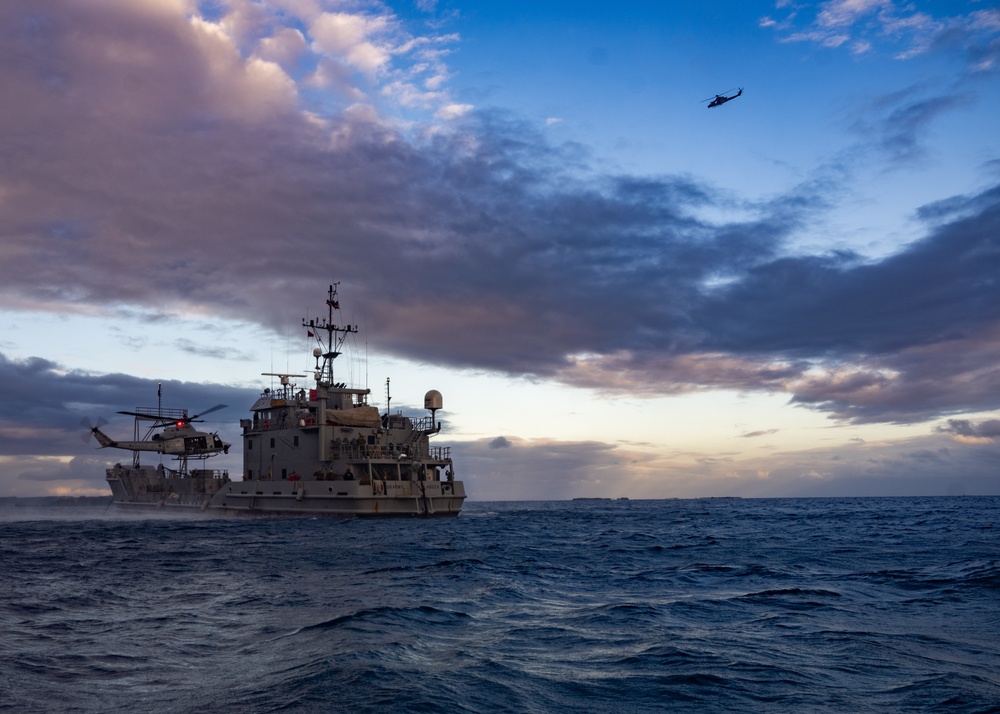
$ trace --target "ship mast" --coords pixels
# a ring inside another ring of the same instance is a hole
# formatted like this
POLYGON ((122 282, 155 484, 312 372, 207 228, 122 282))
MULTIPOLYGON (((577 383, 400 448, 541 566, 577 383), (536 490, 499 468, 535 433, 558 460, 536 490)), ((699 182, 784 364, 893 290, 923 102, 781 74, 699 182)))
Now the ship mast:
POLYGON ((333 360, 341 354, 340 350, 347 336, 358 331, 356 326, 339 326, 333 322, 333 312, 340 309, 336 293, 340 282, 329 285, 327 304, 328 314, 326 318, 303 319, 302 323, 323 347, 317 346, 313 352, 316 362, 314 377, 316 382, 315 397, 317 405, 317 421, 319 429, 318 459, 324 464, 329 465, 331 458, 330 446, 331 436, 331 428, 326 417, 329 398, 329 390, 334 386, 333 377, 333 360), (320 331, 326 331, 325 339, 320 335, 320 331))
POLYGON ((358 332, 358 327, 349 325, 339 326, 333 322, 333 310, 339 310, 339 302, 337 298, 338 282, 329 286, 327 303, 328 309, 328 314, 326 318, 303 319, 302 323, 318 340, 324 346, 313 351, 316 359, 315 378, 318 388, 329 387, 333 385, 333 360, 341 354, 340 350, 348 335, 358 332), (327 333, 325 339, 319 335, 319 330, 327 333))

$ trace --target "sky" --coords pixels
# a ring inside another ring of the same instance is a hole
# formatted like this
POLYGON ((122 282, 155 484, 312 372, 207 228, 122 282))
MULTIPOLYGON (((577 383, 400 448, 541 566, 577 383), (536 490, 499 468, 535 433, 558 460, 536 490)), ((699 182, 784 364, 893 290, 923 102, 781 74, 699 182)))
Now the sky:
MULTIPOLYGON (((420 412, 427 389, 443 393, 441 445, 448 445, 472 499, 1000 495, 1000 8, 984 1, 670 2, 217 0, 9 0, 0 4, 0 326, 0 496, 108 494, 103 469, 129 454, 97 449, 83 425, 107 418, 107 433, 130 439, 132 421, 116 412, 156 404, 198 412, 222 403, 203 425, 238 445, 238 423, 275 372, 308 374, 315 365, 301 319, 324 314, 327 285, 338 282, 343 324, 358 324, 360 335, 336 364, 336 378, 371 388, 370 403, 385 409, 388 377, 393 411, 420 412), (740 89, 741 97, 709 110, 706 99, 740 89)), ((241 448, 214 462, 239 474, 241 448)))

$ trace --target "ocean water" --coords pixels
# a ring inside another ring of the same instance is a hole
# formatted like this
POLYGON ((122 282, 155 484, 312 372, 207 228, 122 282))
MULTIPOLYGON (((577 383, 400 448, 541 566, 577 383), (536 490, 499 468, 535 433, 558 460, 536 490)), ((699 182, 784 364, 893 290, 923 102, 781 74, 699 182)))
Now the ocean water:
POLYGON ((50 509, 0 515, 0 710, 16 712, 728 712, 1000 712, 1000 497, 834 499, 607 501, 468 504, 459 518, 447 520, 190 520, 124 517, 50 509))

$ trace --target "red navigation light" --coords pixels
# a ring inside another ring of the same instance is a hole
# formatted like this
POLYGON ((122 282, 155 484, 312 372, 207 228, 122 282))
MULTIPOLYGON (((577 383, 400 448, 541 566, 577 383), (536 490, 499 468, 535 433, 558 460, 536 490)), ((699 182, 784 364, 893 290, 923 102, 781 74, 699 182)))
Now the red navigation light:
POLYGON ((176 422, 176 427, 178 428, 182 428, 184 425, 184 421, 182 420, 176 422))

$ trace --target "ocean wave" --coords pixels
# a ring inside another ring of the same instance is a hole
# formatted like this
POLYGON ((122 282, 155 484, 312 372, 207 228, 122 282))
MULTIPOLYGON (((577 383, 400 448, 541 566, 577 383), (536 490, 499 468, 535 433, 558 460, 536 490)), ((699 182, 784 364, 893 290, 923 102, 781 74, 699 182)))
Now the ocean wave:
POLYGON ((459 518, 447 521, 235 521, 91 518, 0 522, 0 555, 6 571, 0 606, 0 706, 16 712, 270 712, 275 711, 522 712, 937 711, 989 711, 1000 699, 1000 623, 996 616, 1000 530, 992 526, 1000 499, 848 499, 740 500, 468 504, 459 518))

